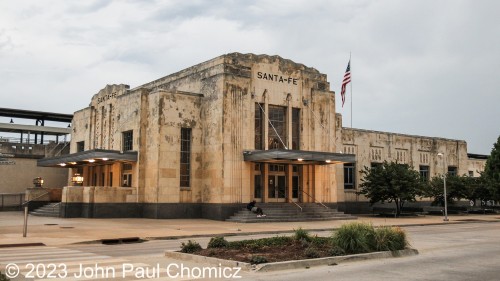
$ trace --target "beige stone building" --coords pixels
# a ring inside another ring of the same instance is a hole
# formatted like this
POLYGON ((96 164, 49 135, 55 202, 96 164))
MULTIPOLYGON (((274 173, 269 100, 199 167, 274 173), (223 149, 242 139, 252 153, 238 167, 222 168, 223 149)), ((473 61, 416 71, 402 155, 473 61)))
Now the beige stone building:
MULTIPOLYGON (((365 167, 371 167, 386 161, 407 164, 419 171, 421 176, 427 180, 433 177, 446 173, 454 175, 466 175, 478 177, 483 170, 487 156, 467 153, 467 145, 465 141, 432 137, 419 136, 350 128, 342 128, 340 140, 344 153, 356 154, 356 163, 344 164, 344 182, 338 182, 338 202, 345 206, 342 210, 358 212, 362 209, 367 210, 368 205, 364 202, 369 201, 362 196, 356 194, 362 181, 359 173, 365 167)), ((337 124, 341 124, 341 116, 337 115, 337 124)))
POLYGON ((83 183, 63 188, 62 216, 175 218, 200 217, 224 220, 251 200, 268 203, 289 202, 296 205, 318 202, 334 207, 354 209, 357 202, 367 201, 354 195, 360 180, 356 175, 361 167, 386 160, 410 163, 423 173, 426 165, 428 177, 441 173, 437 152, 445 152, 449 172, 464 173, 483 169, 481 160, 472 162, 468 159, 466 143, 461 141, 342 128, 341 116, 335 112, 335 97, 326 76, 315 69, 275 56, 232 53, 224 55, 132 89, 126 85, 108 85, 91 98, 90 106, 74 113, 70 155, 39 160, 41 166, 63 166, 83 176, 83 183))

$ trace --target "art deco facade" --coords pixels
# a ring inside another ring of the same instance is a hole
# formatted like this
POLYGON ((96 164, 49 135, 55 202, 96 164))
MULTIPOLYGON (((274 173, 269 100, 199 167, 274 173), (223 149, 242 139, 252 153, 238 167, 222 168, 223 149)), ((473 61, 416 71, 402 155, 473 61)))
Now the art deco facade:
POLYGON ((63 215, 91 217, 141 217, 164 218, 199 217, 225 219, 252 199, 262 202, 321 202, 334 207, 350 208, 365 201, 354 194, 360 180, 356 175, 362 166, 387 160, 408 163, 430 176, 443 172, 437 153, 443 151, 449 164, 458 173, 467 173, 471 164, 482 170, 481 162, 474 164, 467 157, 466 143, 462 141, 404 135, 342 128, 341 116, 335 112, 335 97, 325 76, 315 69, 275 56, 232 53, 224 55, 132 89, 125 85, 108 85, 91 98, 90 106, 74 113, 70 156, 41 160, 38 164, 49 166, 63 163, 85 178, 82 186, 65 187, 63 194, 63 215))

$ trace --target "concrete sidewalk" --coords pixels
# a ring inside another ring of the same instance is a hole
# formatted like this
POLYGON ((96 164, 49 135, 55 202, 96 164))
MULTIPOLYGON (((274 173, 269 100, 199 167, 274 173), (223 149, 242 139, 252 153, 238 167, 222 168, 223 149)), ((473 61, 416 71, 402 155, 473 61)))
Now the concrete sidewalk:
POLYGON ((385 218, 369 216, 361 216, 356 220, 268 223, 249 223, 245 224, 232 222, 218 221, 203 219, 170 219, 166 220, 154 219, 96 219, 74 218, 57 218, 29 216, 27 237, 22 237, 23 229, 23 212, 0 212, 0 246, 14 244, 41 243, 52 246, 95 241, 103 239, 112 239, 134 237, 145 239, 187 237, 193 236, 230 235, 236 235, 246 233, 272 233, 289 232, 300 227, 310 230, 328 230, 338 228, 343 224, 355 221, 359 221, 371 223, 375 226, 390 225, 404 226, 413 225, 448 224, 480 221, 485 222, 500 222, 500 215, 463 215, 449 216, 449 222, 443 222, 443 216, 424 216, 408 218, 385 218))

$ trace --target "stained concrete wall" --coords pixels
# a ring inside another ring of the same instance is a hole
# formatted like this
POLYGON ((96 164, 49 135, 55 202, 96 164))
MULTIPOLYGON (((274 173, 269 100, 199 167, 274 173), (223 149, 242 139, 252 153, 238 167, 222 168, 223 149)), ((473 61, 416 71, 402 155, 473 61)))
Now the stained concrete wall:
POLYGON ((485 168, 486 163, 486 159, 479 159, 469 158, 468 161, 468 166, 467 171, 468 169, 467 175, 470 175, 474 177, 479 177, 484 170, 485 168))
MULTIPOLYGON (((484 163, 479 160, 475 161, 468 158, 467 153, 467 145, 465 141, 432 137, 418 136, 358 129, 346 128, 342 128, 341 133, 342 150, 346 153, 356 154, 356 190, 343 190, 343 184, 338 184, 339 202, 368 201, 365 197, 356 194, 362 179, 359 172, 365 167, 370 167, 372 163, 381 163, 385 161, 408 164, 418 171, 421 165, 429 167, 429 178, 448 172, 448 167, 456 167, 458 175, 468 174, 468 171, 474 169, 480 171, 484 170, 484 163), (438 153, 444 153, 445 159, 438 155, 438 153)), ((338 171, 341 173, 343 179, 343 171, 338 171)), ((478 177, 478 172, 474 174, 478 177)))
POLYGON ((45 167, 37 167, 37 159, 21 158, 6 158, 14 163, 11 165, 0 165, 0 193, 25 193, 26 188, 33 187, 33 179, 37 177, 42 177, 44 180, 44 187, 57 188, 61 188, 68 184, 68 172, 66 169, 45 167))

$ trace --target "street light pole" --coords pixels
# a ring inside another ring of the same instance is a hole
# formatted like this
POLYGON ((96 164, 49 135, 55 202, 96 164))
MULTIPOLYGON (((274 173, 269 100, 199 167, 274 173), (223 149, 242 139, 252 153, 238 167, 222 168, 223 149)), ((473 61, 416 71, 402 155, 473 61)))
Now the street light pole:
POLYGON ((449 221, 447 211, 447 199, 446 180, 446 176, 447 178, 446 171, 446 161, 444 153, 438 153, 438 156, 443 157, 443 174, 444 192, 443 196, 444 198, 444 217, 443 221, 449 221))

